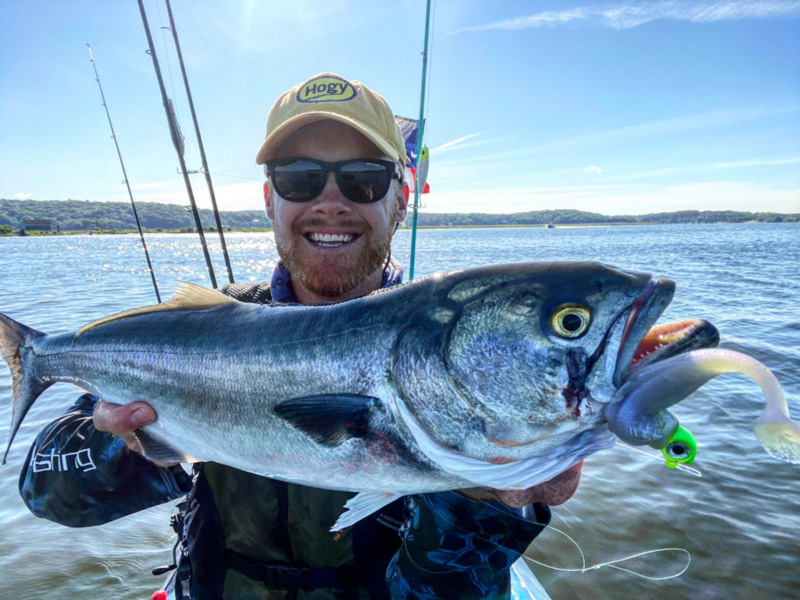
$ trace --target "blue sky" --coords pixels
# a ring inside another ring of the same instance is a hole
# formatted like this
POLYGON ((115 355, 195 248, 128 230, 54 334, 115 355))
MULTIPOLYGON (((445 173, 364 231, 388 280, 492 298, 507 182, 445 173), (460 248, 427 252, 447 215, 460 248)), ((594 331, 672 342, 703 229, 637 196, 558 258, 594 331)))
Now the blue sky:
MULTIPOLYGON (((607 214, 631 214, 688 209, 800 212, 800 1, 776 0, 624 2, 441 0, 435 4, 429 68, 427 145, 431 148, 430 194, 424 197, 425 212, 512 212, 557 208, 589 210, 607 214)), ((6 0, 0 4, 0 182, 1 198, 128 200, 85 43, 91 45, 136 200, 188 204, 169 134, 136 1, 6 0)), ((172 5, 218 201, 221 210, 262 209, 262 171, 254 163, 269 106, 287 88, 324 70, 363 81, 387 98, 397 114, 418 117, 425 11, 424 0, 366 1, 309 0, 224 2, 173 0, 172 5)), ((169 94, 174 99, 187 143, 188 167, 199 168, 200 159, 170 34, 159 27, 169 23, 163 2, 144 1, 169 94)), ((202 175, 191 179, 200 205, 210 207, 202 175)))

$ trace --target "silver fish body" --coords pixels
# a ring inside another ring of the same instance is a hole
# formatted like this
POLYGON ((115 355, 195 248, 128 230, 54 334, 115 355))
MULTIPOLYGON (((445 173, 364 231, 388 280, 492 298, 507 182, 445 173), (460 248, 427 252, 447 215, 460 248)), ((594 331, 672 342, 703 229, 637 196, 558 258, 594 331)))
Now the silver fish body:
MULTIPOLYGON (((0 347, 15 380, 12 437, 36 397, 54 382, 69 382, 117 404, 146 399, 158 413, 158 420, 138 432, 145 454, 152 459, 218 462, 258 474, 324 488, 376 493, 403 494, 482 486, 524 488, 544 482, 617 439, 606 422, 605 409, 626 380, 638 346, 673 297, 673 282, 594 263, 556 262, 492 266, 429 277, 341 304, 314 306, 244 304, 196 286, 184 288, 168 303, 115 315, 68 334, 48 336, 0 315, 0 347)), ((700 330, 711 332, 700 345, 716 344, 716 331, 709 324, 700 330)), ((680 343, 689 350, 698 336, 688 336, 680 343)))
MULTIPOLYGON (((205 306, 184 294, 173 307, 108 319, 69 334, 33 337, 19 349, 26 377, 35 389, 63 380, 121 405, 139 398, 150 402, 158 414, 158 421, 142 430, 141 441, 150 458, 219 462, 252 472, 322 487, 362 491, 429 491, 485 484, 446 470, 422 450, 409 425, 411 419, 438 445, 462 457, 500 465, 569 449, 570 461, 580 460, 583 446, 592 451, 599 441, 581 434, 603 427, 603 405, 614 394, 620 344, 630 309, 652 278, 592 263, 536 263, 488 267, 428 278, 341 304, 321 306, 263 306, 230 301, 217 293, 205 306), (569 303, 588 307, 591 315, 587 331, 572 340, 555 334, 546 320, 555 308, 569 303)), ((674 285, 663 279, 656 286, 642 335, 669 301, 674 285)))

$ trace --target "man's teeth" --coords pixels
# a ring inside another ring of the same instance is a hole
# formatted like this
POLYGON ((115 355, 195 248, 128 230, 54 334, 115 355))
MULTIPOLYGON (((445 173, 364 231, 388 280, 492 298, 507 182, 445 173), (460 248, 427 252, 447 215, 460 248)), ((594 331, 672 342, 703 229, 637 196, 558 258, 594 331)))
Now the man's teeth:
POLYGON ((307 238, 314 243, 323 246, 337 246, 348 243, 353 240, 354 236, 353 234, 328 234, 310 233, 307 238))

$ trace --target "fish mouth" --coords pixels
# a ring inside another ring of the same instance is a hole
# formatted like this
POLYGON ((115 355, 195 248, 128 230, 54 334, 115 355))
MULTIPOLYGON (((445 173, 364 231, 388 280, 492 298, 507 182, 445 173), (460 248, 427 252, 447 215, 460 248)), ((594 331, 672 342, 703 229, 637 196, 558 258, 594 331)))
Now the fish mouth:
POLYGON ((671 300, 675 290, 675 283, 668 279, 659 278, 650 281, 630 307, 630 313, 622 334, 614 377, 615 386, 620 387, 632 371, 655 362, 697 349, 716 346, 719 342, 719 332, 714 325, 703 319, 693 318, 657 325, 655 323, 671 300))
POLYGON ((703 319, 691 318, 678 321, 657 325, 651 328, 639 343, 631 365, 631 369, 639 369, 649 364, 700 348, 717 347, 720 337, 718 330, 714 325, 703 319))

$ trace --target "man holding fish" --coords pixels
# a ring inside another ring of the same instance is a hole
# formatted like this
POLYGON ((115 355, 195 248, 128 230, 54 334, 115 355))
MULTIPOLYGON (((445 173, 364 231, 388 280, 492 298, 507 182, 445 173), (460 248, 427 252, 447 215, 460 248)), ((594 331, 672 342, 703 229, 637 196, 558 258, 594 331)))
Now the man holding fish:
MULTIPOLYGON (((24 498, 35 514, 72 526, 95 525, 190 492, 187 516, 182 520, 187 554, 179 564, 179 576, 195 598, 389 598, 439 598, 503 598, 509 593, 509 567, 551 519, 547 504, 561 504, 577 489, 582 461, 546 482, 525 490, 498 491, 488 488, 426 494, 395 501, 334 536, 328 530, 352 494, 279 481, 211 462, 196 466, 194 487, 179 466, 160 461, 158 466, 143 458, 135 431, 155 421, 157 414, 147 401, 118 405, 86 395, 66 414, 42 432, 33 449, 20 487, 24 498), (91 451, 96 468, 86 472, 40 470, 35 459, 54 449, 62 454, 70 443, 70 452, 91 451)), ((403 268, 391 257, 391 241, 397 225, 406 217, 409 190, 404 180, 405 146, 390 106, 366 85, 326 72, 292 88, 275 103, 268 116, 266 138, 255 159, 266 169, 265 199, 280 259, 269 284, 228 285, 220 291, 243 302, 340 303, 401 282, 403 268)))
POLYGON ((577 489, 583 458, 621 441, 672 449, 679 423, 668 409, 718 374, 738 370, 760 384, 768 405, 754 427, 761 444, 776 458, 800 465, 800 425, 791 420, 781 387, 766 367, 743 354, 713 348, 720 336, 712 324, 694 318, 653 327, 673 296, 675 282, 592 262, 520 263, 479 267, 400 284, 403 272, 390 253, 393 232, 406 215, 405 145, 386 100, 358 82, 325 72, 287 91, 272 107, 257 162, 267 166, 265 197, 280 260, 269 283, 225 286, 223 294, 188 284, 168 302, 99 319, 75 332, 47 336, 0 313, 0 350, 13 379, 12 439, 35 399, 54 382, 70 382, 90 392, 36 438, 19 483, 23 499, 34 514, 71 526, 97 525, 190 493, 177 524, 181 539, 176 581, 195 598, 503 598, 509 595, 510 567, 551 519, 548 505, 566 502, 577 489), (177 463, 195 462, 193 483, 177 463))

